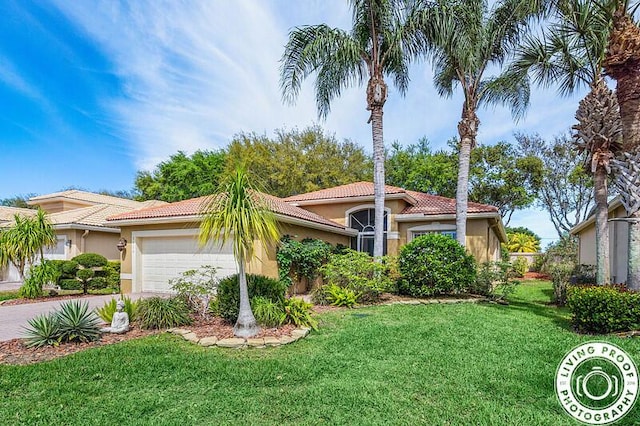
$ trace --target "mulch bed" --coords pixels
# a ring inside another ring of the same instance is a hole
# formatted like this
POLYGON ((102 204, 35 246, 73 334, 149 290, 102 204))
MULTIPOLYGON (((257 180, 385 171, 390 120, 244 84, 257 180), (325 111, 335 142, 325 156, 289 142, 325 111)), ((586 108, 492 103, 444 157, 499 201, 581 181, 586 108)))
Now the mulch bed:
POLYGON ((551 280, 551 278, 549 275, 537 272, 526 272, 524 276, 525 279, 547 280, 551 280))

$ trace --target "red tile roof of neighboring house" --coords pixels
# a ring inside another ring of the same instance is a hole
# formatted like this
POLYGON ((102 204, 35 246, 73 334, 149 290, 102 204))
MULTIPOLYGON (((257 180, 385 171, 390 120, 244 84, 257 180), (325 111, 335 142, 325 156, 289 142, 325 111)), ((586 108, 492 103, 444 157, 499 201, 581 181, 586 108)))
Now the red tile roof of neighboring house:
MULTIPOLYGON (((172 203, 164 205, 136 210, 109 217, 106 221, 140 220, 147 219, 177 217, 197 216, 201 214, 203 208, 205 203, 210 200, 210 196, 206 196, 172 203)), ((287 203, 283 200, 277 197, 261 193, 259 193, 263 200, 267 202, 273 212, 282 215, 343 229, 345 229, 344 226, 311 212, 287 203)))
MULTIPOLYGON (((407 206, 400 214, 423 214, 427 215, 446 214, 455 214, 455 200, 449 198, 413 191, 403 189, 395 186, 385 185, 385 194, 406 194, 407 198, 411 205, 407 206)), ((283 199, 286 201, 292 203, 298 202, 343 199, 359 197, 374 196, 374 185, 370 182, 358 182, 354 183, 293 196, 283 199)), ((499 211, 496 207, 472 202, 468 202, 468 213, 495 212, 499 211)))
MULTIPOLYGON (((285 201, 290 202, 302 201, 335 199, 357 197, 370 196, 374 196, 374 185, 370 182, 358 182, 350 184, 343 185, 307 193, 294 195, 284 199, 285 201)), ((408 193, 405 189, 388 185, 385 185, 385 192, 387 195, 394 194, 404 194, 408 193)))

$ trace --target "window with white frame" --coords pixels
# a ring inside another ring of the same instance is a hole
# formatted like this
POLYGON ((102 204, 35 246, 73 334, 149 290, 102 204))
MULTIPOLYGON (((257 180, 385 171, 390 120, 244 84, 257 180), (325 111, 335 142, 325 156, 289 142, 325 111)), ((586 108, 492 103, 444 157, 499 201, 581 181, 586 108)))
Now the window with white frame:
MULTIPOLYGON (((349 227, 358 230, 358 236, 352 238, 352 249, 359 251, 366 252, 373 256, 374 239, 375 229, 375 209, 371 208, 366 208, 361 210, 355 211, 349 214, 349 227)), ((384 212, 384 218, 383 254, 387 254, 387 241, 388 219, 387 211, 384 212)))

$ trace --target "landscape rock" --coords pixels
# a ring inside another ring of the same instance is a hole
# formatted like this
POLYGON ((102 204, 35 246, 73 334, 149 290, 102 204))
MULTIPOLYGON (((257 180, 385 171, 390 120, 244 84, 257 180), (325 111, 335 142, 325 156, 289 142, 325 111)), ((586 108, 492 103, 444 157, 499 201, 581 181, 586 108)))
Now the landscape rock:
POLYGON ((184 339, 193 343, 198 343, 200 339, 199 339, 195 333, 189 332, 185 334, 181 334, 184 339))
POLYGON ((205 337, 199 340, 198 344, 204 347, 207 347, 216 345, 218 341, 217 337, 213 336, 209 336, 211 337, 205 337))
POLYGON ((182 335, 190 333, 191 333, 191 330, 179 328, 171 328, 166 331, 173 334, 182 335))
POLYGON ((265 345, 268 346, 278 346, 281 344, 279 339, 275 337, 265 337, 264 340, 265 345))
POLYGON ((265 345, 264 338, 249 338, 248 340, 247 338, 246 344, 251 347, 265 347, 265 345))
POLYGON ((232 348, 240 348, 244 347, 246 343, 244 338, 227 338, 226 339, 222 339, 217 341, 216 345, 219 347, 232 348))

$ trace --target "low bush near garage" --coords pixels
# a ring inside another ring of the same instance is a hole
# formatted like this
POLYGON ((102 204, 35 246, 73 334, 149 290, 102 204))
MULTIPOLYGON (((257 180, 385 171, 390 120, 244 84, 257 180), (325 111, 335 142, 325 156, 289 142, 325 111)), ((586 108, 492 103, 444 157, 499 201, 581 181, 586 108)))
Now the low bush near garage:
POLYGON ((137 317, 141 327, 145 329, 159 329, 175 327, 191 324, 192 321, 189 307, 183 298, 177 297, 167 298, 153 297, 142 300, 138 302, 137 317))
MULTIPOLYGON (((239 291, 238 275, 237 274, 221 279, 218 285, 217 298, 217 308, 219 313, 222 318, 231 323, 235 323, 238 317, 240 296, 239 291)), ((247 274, 247 283, 249 298, 262 297, 267 299, 275 303, 283 303, 287 287, 287 284, 281 282, 265 276, 257 275, 247 274)))

